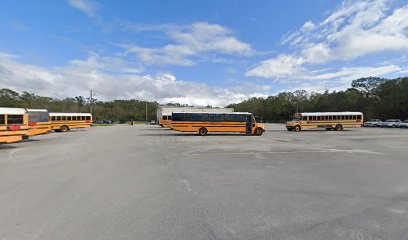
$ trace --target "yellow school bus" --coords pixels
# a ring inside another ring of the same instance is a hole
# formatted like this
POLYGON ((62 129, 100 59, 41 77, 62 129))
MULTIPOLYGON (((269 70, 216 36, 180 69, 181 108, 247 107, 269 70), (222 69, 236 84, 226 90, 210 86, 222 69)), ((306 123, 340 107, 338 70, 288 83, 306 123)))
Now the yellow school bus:
POLYGON ((363 126, 363 113, 359 112, 309 112, 307 113, 297 113, 294 115, 292 120, 287 122, 286 127, 288 131, 292 131, 299 132, 302 130, 307 129, 324 128, 327 130, 333 130, 340 131, 346 128, 355 128, 363 126))
POLYGON ((6 108, 0 107, 0 143, 9 143, 21 141, 23 137, 27 136, 28 130, 28 115, 26 109, 20 108, 6 108))
POLYGON ((194 112, 190 113, 186 113, 173 113, 171 121, 171 129, 182 132, 197 132, 200 136, 204 136, 208 133, 215 132, 229 132, 242 133, 248 135, 254 135, 261 136, 265 130, 264 124, 256 123, 254 116, 250 113, 246 112, 220 113, 200 113, 194 112))
POLYGON ((50 120, 52 129, 57 132, 66 132, 72 129, 81 128, 88 128, 92 126, 92 115, 89 113, 50 113, 50 120))
POLYGON ((189 113, 197 113, 195 112, 202 113, 229 113, 234 112, 234 108, 220 108, 198 107, 192 107, 162 106, 158 106, 156 114, 156 120, 161 127, 170 127, 172 114, 173 112, 180 113, 184 112, 189 113))
POLYGON ((171 115, 162 115, 160 119, 159 120, 159 125, 162 127, 170 127, 171 125, 171 115))
POLYGON ((44 109, 27 109, 29 120, 29 125, 28 136, 34 136, 51 132, 51 123, 49 118, 49 114, 48 110, 44 109))

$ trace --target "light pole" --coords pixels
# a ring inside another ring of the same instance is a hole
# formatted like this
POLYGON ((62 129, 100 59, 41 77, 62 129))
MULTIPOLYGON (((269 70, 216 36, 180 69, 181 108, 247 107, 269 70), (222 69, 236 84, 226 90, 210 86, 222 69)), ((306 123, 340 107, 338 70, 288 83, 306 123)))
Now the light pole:
POLYGON ((146 125, 148 122, 148 106, 147 101, 146 99, 146 104, 145 108, 146 112, 146 125))
POLYGON ((94 91, 90 90, 90 101, 89 99, 90 103, 90 112, 92 116, 93 110, 93 92, 94 91))

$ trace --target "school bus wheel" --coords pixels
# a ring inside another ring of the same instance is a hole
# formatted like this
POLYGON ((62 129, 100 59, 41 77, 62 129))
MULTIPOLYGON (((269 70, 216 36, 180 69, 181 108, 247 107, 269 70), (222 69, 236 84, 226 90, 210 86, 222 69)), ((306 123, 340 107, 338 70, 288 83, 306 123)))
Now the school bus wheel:
POLYGON ((262 128, 256 128, 255 130, 255 134, 256 136, 260 136, 264 133, 263 132, 262 128))
POLYGON ((198 133, 200 136, 204 136, 207 135, 207 131, 208 132, 206 128, 200 128, 198 132, 198 133))
POLYGON ((338 131, 342 131, 343 130, 343 126, 341 124, 337 124, 335 127, 335 130, 338 131))
POLYGON ((60 127, 60 131, 62 132, 66 132, 69 131, 69 127, 65 125, 64 125, 60 127))
POLYGON ((301 131, 301 127, 298 125, 297 124, 294 128, 295 133, 296 132, 300 132, 301 131))

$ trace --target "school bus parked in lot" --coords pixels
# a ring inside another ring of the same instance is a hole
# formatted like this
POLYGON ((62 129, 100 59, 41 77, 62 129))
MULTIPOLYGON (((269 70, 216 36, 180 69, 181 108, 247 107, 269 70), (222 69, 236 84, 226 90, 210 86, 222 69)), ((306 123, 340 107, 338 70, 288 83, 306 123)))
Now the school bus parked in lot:
POLYGON ((173 113, 171 121, 171 129, 176 131, 187 132, 197 132, 200 136, 204 136, 208 133, 215 132, 230 132, 243 133, 247 135, 255 135, 260 136, 265 130, 264 124, 256 123, 254 116, 250 113, 246 112, 220 113, 200 113, 195 112, 191 113, 173 113))
POLYGON ((159 125, 162 127, 170 127, 171 125, 171 117, 173 116, 169 115, 162 115, 160 119, 159 120, 159 125))
POLYGON ((44 109, 27 109, 29 121, 29 125, 28 136, 33 136, 47 133, 51 131, 51 124, 48 110, 44 109))
POLYGON ((72 129, 81 128, 88 128, 92 126, 92 115, 89 113, 50 113, 50 119, 51 125, 53 130, 57 132, 66 132, 72 129))
POLYGON ((340 131, 346 128, 355 128, 363 126, 363 113, 359 112, 310 112, 308 113, 297 113, 294 115, 292 120, 287 122, 286 126, 287 130, 292 131, 298 132, 305 129, 325 128, 327 130, 333 130, 340 131))
POLYGON ((27 135, 28 131, 28 115, 26 109, 20 108, 6 108, 0 107, 0 143, 9 143, 21 141, 23 137, 27 135))
POLYGON ((182 113, 184 112, 189 113, 194 113, 198 112, 205 113, 229 113, 234 112, 234 108, 220 108, 198 107, 186 107, 164 106, 159 106, 157 109, 157 118, 156 120, 158 124, 162 127, 170 127, 172 114, 173 112, 182 113))

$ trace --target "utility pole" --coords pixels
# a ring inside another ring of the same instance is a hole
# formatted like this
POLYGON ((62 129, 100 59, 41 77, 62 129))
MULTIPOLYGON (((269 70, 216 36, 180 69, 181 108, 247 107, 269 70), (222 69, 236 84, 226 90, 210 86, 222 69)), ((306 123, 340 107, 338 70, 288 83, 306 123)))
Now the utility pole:
POLYGON ((146 101, 146 108, 145 106, 146 114, 146 125, 148 122, 148 108, 147 99, 146 101))
POLYGON ((90 90, 90 99, 89 97, 90 105, 90 112, 92 116, 93 110, 93 92, 94 91, 90 90))

